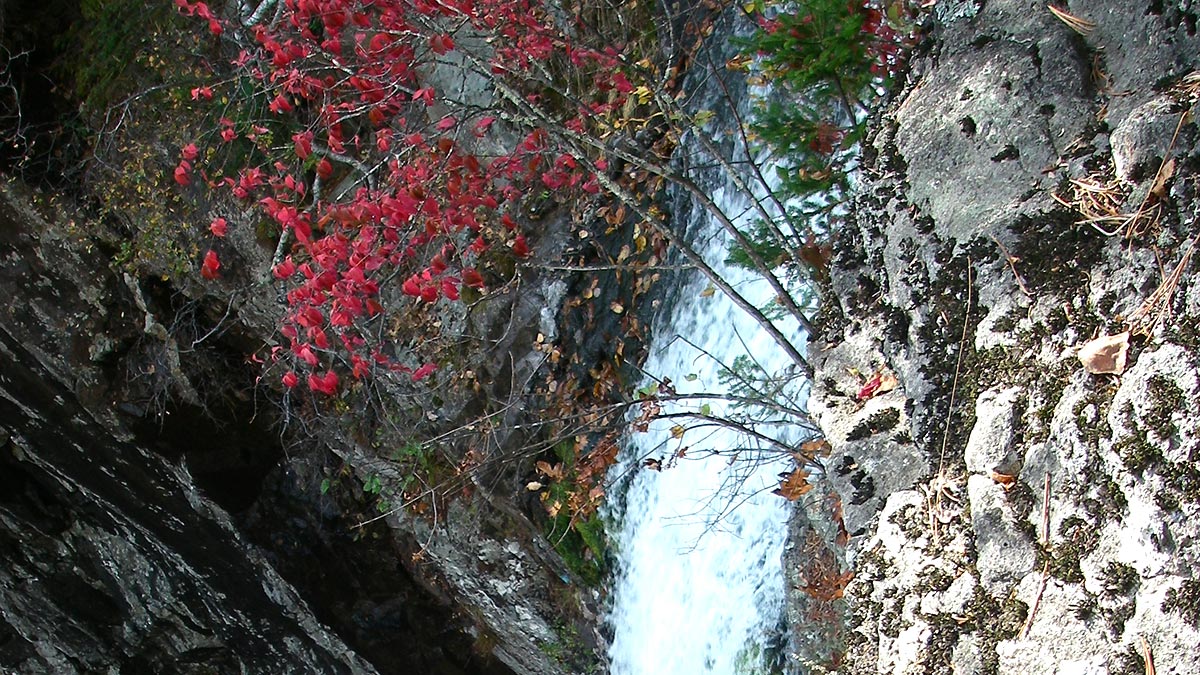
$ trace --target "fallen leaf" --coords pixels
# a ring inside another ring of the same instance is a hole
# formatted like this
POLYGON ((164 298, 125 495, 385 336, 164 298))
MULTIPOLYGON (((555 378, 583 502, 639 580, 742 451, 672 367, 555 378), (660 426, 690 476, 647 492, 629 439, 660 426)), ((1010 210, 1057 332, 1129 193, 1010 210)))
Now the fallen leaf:
POLYGON ((561 463, 551 466, 547 461, 539 461, 534 465, 538 471, 549 479, 557 481, 561 481, 564 477, 563 466, 561 463))
POLYGON ((781 480, 779 487, 772 493, 781 496, 790 501, 794 501, 813 489, 813 485, 806 480, 810 473, 801 469, 796 469, 781 480))
POLYGON ((800 447, 800 453, 807 458, 815 458, 818 456, 828 457, 832 451, 832 447, 828 440, 823 438, 803 442, 800 447))
POLYGON ((526 490, 535 492, 542 489, 543 484, 537 481, 532 481, 526 484, 526 490))
POLYGON ((898 385, 898 380, 894 374, 887 368, 880 368, 868 380, 859 391, 857 395, 858 400, 863 401, 867 400, 881 394, 894 390, 898 385))
POLYGON ((1111 374, 1120 375, 1125 370, 1130 333, 1126 331, 1115 335, 1098 337, 1084 344, 1078 352, 1078 357, 1085 369, 1092 374, 1111 374))
POLYGON ((1015 476, 994 471, 991 474, 992 480, 1002 486, 1007 490, 1015 483, 1015 476))
POLYGON ((1160 200, 1167 198, 1167 184, 1174 174, 1175 168, 1175 160, 1172 158, 1163 163, 1156 176, 1154 183, 1150 189, 1150 193, 1160 200))

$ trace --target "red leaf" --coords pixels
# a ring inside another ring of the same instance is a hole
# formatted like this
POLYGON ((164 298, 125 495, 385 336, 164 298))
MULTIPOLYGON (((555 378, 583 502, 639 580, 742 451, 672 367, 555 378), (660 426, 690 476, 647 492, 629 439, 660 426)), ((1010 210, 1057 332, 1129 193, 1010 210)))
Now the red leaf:
POLYGON ((293 388, 298 385, 299 379, 296 373, 289 371, 282 376, 281 380, 283 385, 288 388, 293 388))
POLYGON ((414 382, 423 379, 435 371, 437 367, 434 363, 426 363, 412 373, 411 378, 414 382))
POLYGON ((442 55, 453 49, 455 45, 451 37, 447 35, 442 35, 441 34, 430 37, 430 45, 435 54, 442 55))
POLYGON ((209 229, 212 234, 217 237, 225 237, 227 233, 227 226, 228 224, 226 219, 222 217, 217 217, 210 224, 209 229))
POLYGON ((308 132, 298 133, 292 136, 294 142, 295 150, 297 157, 302 160, 306 159, 312 152, 312 147, 313 133, 309 130, 308 132))
POLYGON ((314 391, 328 395, 332 395, 336 394, 339 382, 337 374, 330 369, 324 376, 318 376, 312 373, 308 377, 308 386, 314 391))
POLYGON ((207 251, 201 266, 201 274, 203 278, 211 280, 215 279, 219 276, 218 271, 220 267, 220 263, 217 254, 211 249, 207 251))
POLYGON ((322 158, 316 165, 316 174, 323 180, 328 180, 333 174, 333 167, 330 161, 326 158, 322 158))
POLYGON ((490 127, 497 119, 493 116, 485 116, 478 121, 475 126, 475 133, 478 137, 484 135, 490 127))
POLYGON ((519 257, 526 257, 529 253, 529 249, 524 235, 518 235, 513 243, 512 248, 514 254, 519 257))
POLYGON ((289 256, 276 266, 273 271, 275 278, 282 280, 291 277, 296 271, 296 265, 289 256))
POLYGON ((297 356, 300 359, 310 366, 316 366, 320 361, 309 345, 305 344, 301 344, 294 347, 293 350, 297 356))
POLYGON ((463 283, 468 286, 473 288, 480 289, 484 289, 484 281, 480 273, 473 268, 464 268, 462 272, 463 283))

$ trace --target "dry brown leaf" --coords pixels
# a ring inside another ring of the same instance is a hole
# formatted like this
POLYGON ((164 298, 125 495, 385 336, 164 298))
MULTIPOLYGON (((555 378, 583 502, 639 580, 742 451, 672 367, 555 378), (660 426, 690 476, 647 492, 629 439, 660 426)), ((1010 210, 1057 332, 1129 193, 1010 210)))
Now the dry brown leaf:
POLYGON ((1175 170, 1175 161, 1173 158, 1167 160, 1161 167, 1157 174, 1153 185, 1149 192, 1161 201, 1167 197, 1167 183, 1173 177, 1175 170))
POLYGON ((1085 369, 1092 374, 1112 374, 1119 375, 1125 371, 1130 333, 1126 331, 1116 335, 1102 336, 1089 341, 1080 348, 1078 357, 1085 369))
POLYGON ((547 462, 541 460, 535 463, 535 467, 541 474, 554 481, 561 481, 564 476, 562 463, 552 466, 547 462))
POLYGON ((813 489, 813 485, 806 480, 810 474, 802 469, 796 469, 781 480, 780 487, 773 491, 776 495, 784 497, 790 501, 794 501, 813 489))
POLYGON ((993 481, 999 484, 1007 490, 1015 483, 1015 476, 994 471, 993 470, 991 477, 993 481))
POLYGON ((806 462, 819 456, 828 457, 831 453, 832 447, 828 440, 823 438, 803 442, 800 447, 800 451, 797 454, 803 457, 806 462))

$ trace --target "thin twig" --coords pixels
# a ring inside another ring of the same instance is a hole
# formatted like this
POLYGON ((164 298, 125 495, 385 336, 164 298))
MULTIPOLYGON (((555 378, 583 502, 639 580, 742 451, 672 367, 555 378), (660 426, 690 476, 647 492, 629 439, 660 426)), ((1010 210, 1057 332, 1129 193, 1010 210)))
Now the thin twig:
POLYGON ((1008 250, 995 236, 991 236, 992 239, 1001 250, 1005 257, 1017 283, 1021 291, 1028 297, 1032 297, 1032 293, 1030 292, 1023 279, 1015 267, 1015 263, 1018 259, 1011 254, 1008 250))
POLYGON ((1052 5, 1046 5, 1052 14, 1077 33, 1083 36, 1088 36, 1097 25, 1093 22, 1073 15, 1052 5))
POLYGON ((1179 283, 1195 249, 1200 233, 1196 233, 1192 238, 1175 268, 1161 283, 1155 291, 1124 320, 1131 333, 1150 336, 1159 324, 1172 317, 1171 304, 1179 283))
MULTIPOLYGON (((966 307, 963 320, 963 325, 948 408, 946 413, 944 429, 939 456, 939 461, 937 475, 941 475, 944 469, 944 464, 955 401, 966 345, 968 327, 970 322, 972 287, 973 287, 972 278, 973 262, 968 256, 966 307)), ((936 509, 939 514, 942 508, 942 490, 938 490, 936 501, 936 509)), ((937 528, 937 520, 932 512, 930 516, 931 530, 936 536, 937 528)))
POLYGON ((1047 584, 1049 575, 1048 572, 1049 560, 1044 565, 1042 576, 1038 591, 1025 623, 1019 635, 1023 638, 1027 636, 1032 624, 1047 584))
POLYGON ((1134 227, 1148 203, 1151 197, 1155 195, 1156 186, 1160 186, 1160 181, 1169 164, 1174 164, 1170 158, 1175 146, 1182 127, 1191 110, 1186 110, 1181 114, 1174 133, 1153 180, 1150 184, 1150 188, 1142 200, 1126 232, 1127 239, 1138 233, 1134 231, 1134 227))
POLYGON ((1046 471, 1045 478, 1043 500, 1042 529, 1042 542, 1044 546, 1048 546, 1050 539, 1050 473, 1046 471))

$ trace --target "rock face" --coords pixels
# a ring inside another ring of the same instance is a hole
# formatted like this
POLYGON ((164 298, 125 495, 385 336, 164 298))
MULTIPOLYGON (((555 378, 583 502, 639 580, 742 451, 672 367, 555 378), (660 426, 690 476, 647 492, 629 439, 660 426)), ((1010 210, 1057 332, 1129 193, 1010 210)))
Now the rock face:
MULTIPOLYGON (((303 672, 366 673, 377 671, 316 619, 307 604, 240 535, 225 512, 200 493, 186 468, 136 442, 131 435, 114 433, 113 420, 87 410, 79 400, 95 394, 97 369, 87 368, 92 330, 128 322, 102 306, 87 303, 87 292, 120 291, 119 282, 86 259, 68 254, 54 239, 54 231, 6 188, 0 206, 0 247, 4 286, 9 291, 0 328, 0 349, 4 364, 0 384, 0 543, 4 561, 0 574, 0 662, 6 670, 24 673, 102 672, 114 668, 130 672, 303 672)), ((105 333, 110 340, 132 332, 113 330, 105 333)))
MULTIPOLYGON (((438 506, 450 511, 422 517, 397 509, 365 528, 358 525, 379 515, 378 500, 361 486, 377 479, 379 494, 400 493, 398 465, 356 440, 342 425, 324 419, 319 437, 283 447, 277 411, 259 400, 245 355, 258 349, 274 320, 267 293, 213 297, 186 284, 178 288, 112 271, 104 240, 85 234, 71 212, 11 184, 0 189, 0 285, 7 293, 0 329, 0 538, 5 564, 0 572, 0 668, 21 672, 360 672, 506 675, 514 673, 558 674, 594 658, 588 613, 566 568, 536 527, 507 495, 511 474, 493 471, 474 493, 438 506), (321 484, 332 476, 339 485, 325 492, 321 484)), ((551 300, 532 290, 502 313, 518 340, 530 337, 551 300)), ((531 366, 518 361, 513 378, 527 378, 531 366)))
POLYGON ((866 175, 835 255, 825 330, 810 347, 816 372, 810 409, 835 449, 828 462, 828 487, 837 500, 844 531, 829 523, 829 499, 799 515, 796 536, 814 538, 843 580, 828 607, 840 618, 821 617, 813 553, 798 538, 788 564, 798 592, 790 607, 793 624, 819 622, 821 638, 797 641, 798 658, 852 673, 1142 673, 1149 658, 1158 672, 1200 673, 1200 578, 1196 577, 1200 507, 1200 380, 1200 284, 1195 283, 1200 138, 1195 119, 1200 52, 1195 4, 1188 2, 1076 2, 1068 9, 1092 27, 1076 33, 1038 1, 939 2, 906 84, 882 114, 865 155, 866 175), (1088 374, 1076 354, 1089 339, 1133 331, 1127 369, 1120 374, 1088 374), (862 402, 857 395, 864 375, 880 369, 896 374, 897 388, 862 402), (1087 225, 1083 214, 1112 216, 1087 225))

